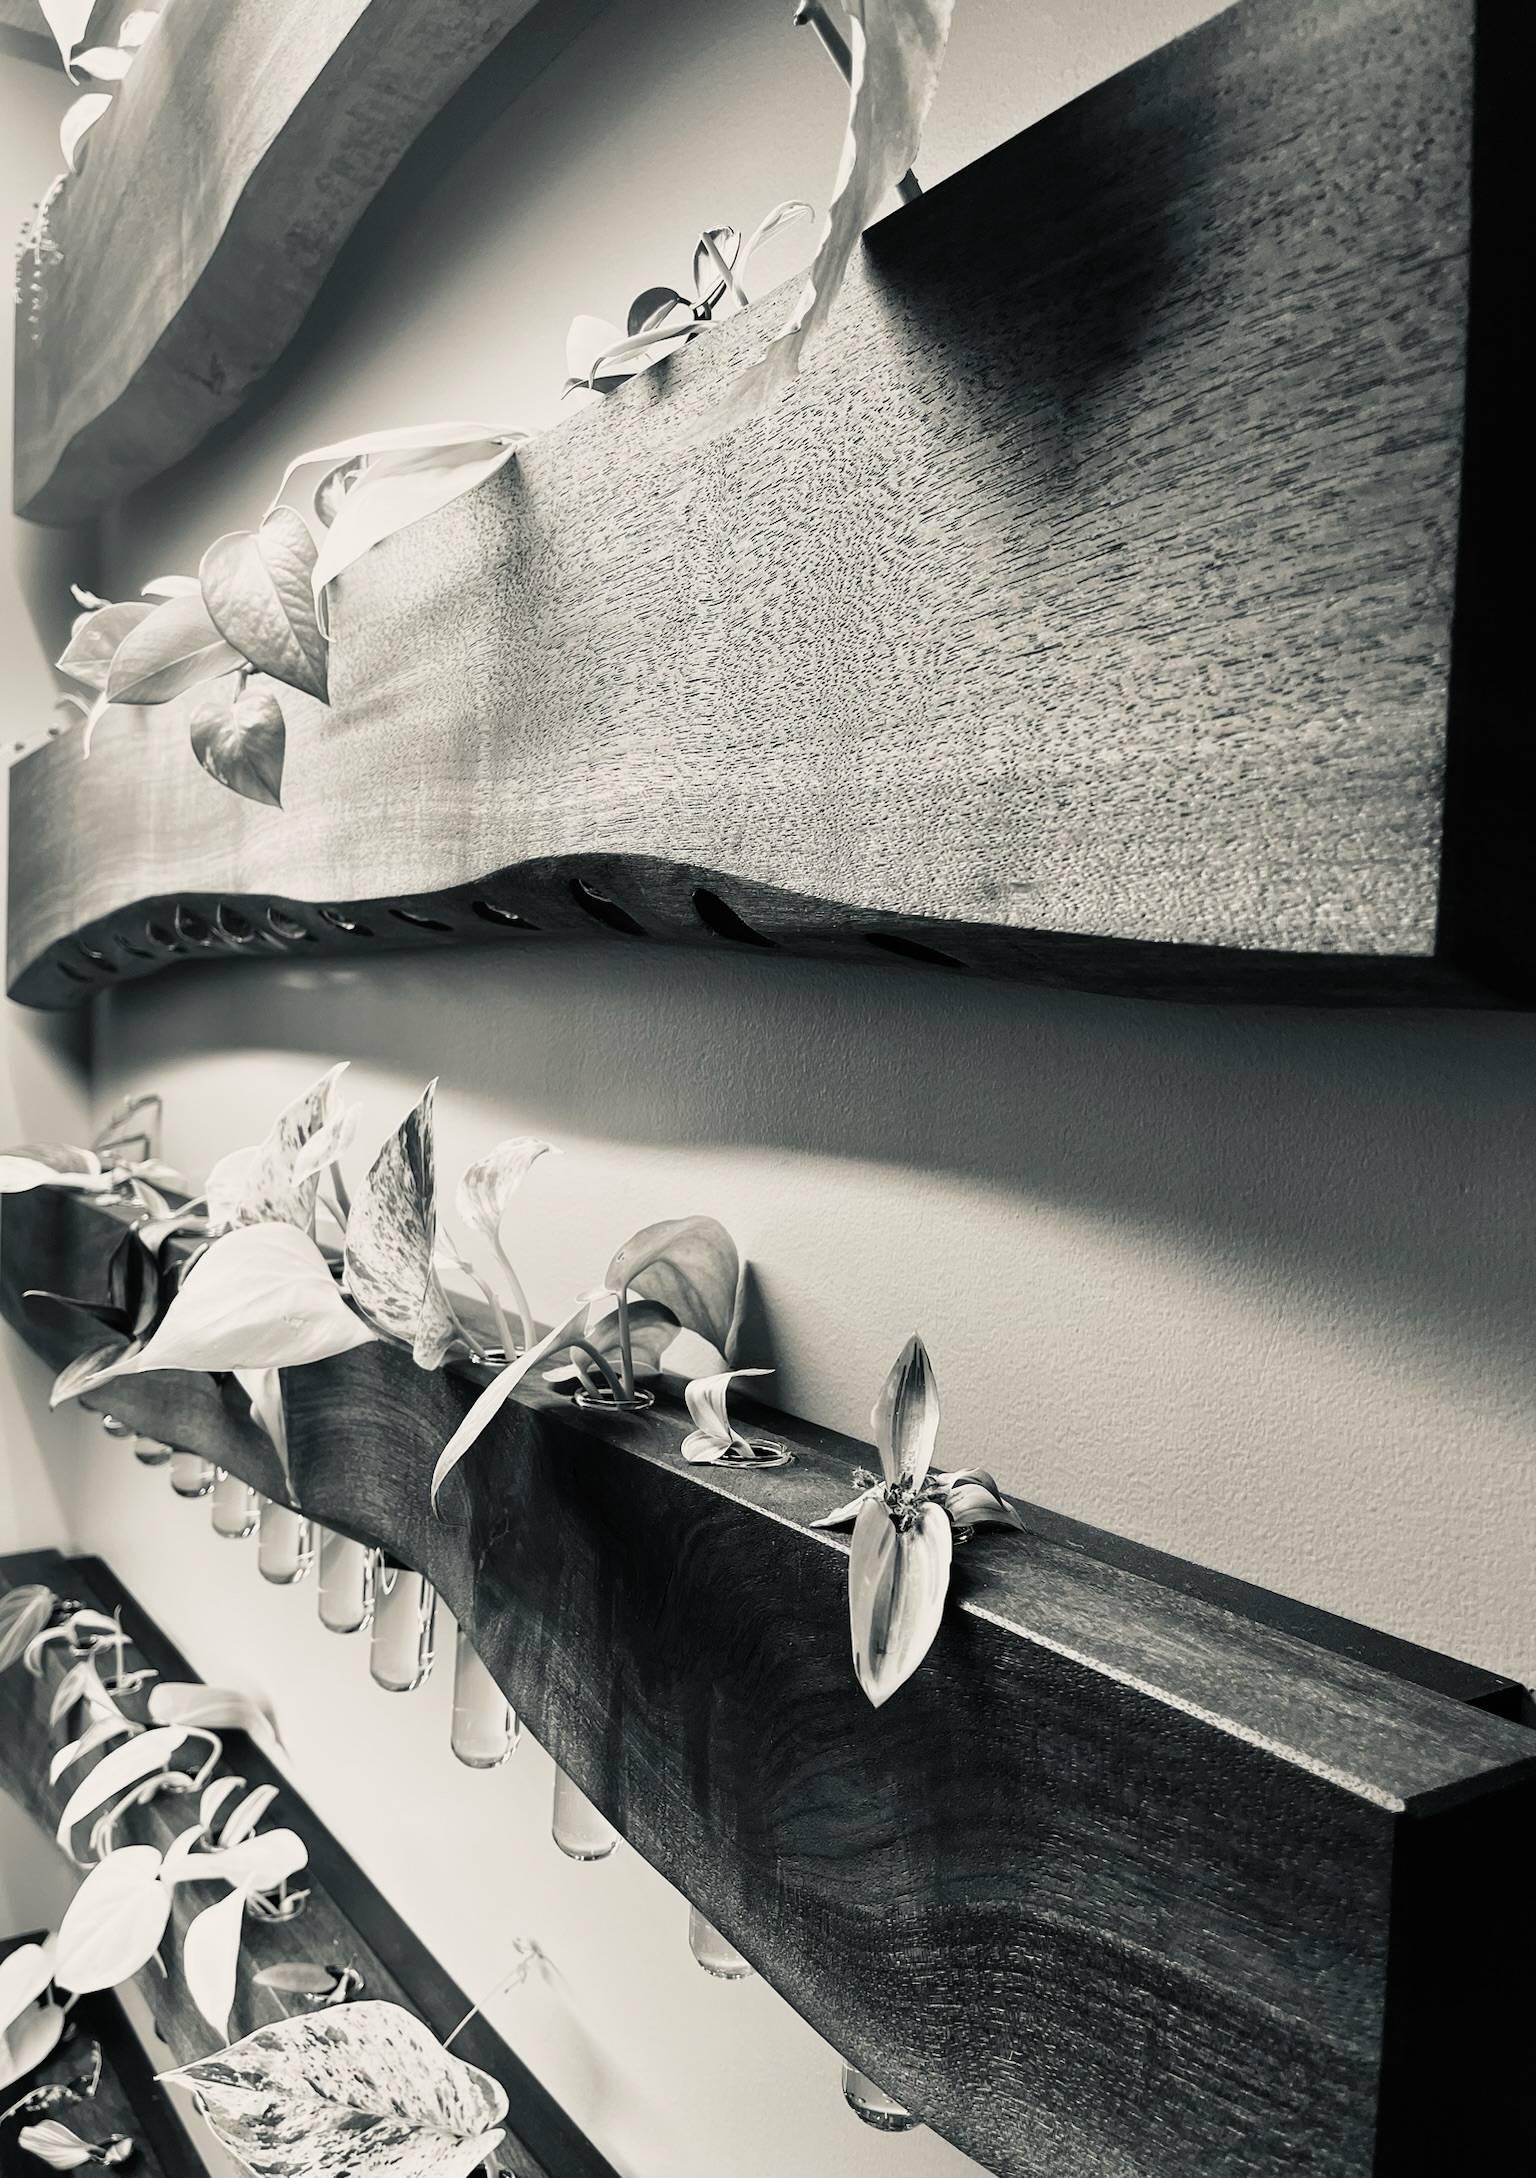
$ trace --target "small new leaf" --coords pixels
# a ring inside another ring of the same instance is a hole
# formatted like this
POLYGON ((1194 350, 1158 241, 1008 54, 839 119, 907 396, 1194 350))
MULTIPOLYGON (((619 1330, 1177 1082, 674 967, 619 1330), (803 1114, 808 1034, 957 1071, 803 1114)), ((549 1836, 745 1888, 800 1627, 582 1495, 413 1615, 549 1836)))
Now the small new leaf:
POLYGON ((364 1314, 377 1329, 411 1347, 418 1366, 433 1370, 440 1365, 457 1334, 434 1264, 437 1225, 433 1123, 434 1083, 395 1133, 385 1142, 355 1197, 348 1220, 344 1264, 344 1283, 364 1314))
POLYGON ((103 116, 113 103, 111 92, 91 92, 74 101, 64 114, 59 131, 60 148, 70 173, 79 172, 77 155, 81 144, 88 132, 103 116))
POLYGON ((232 673, 247 661, 218 633, 200 597, 174 596, 159 604, 127 634, 113 657, 105 690, 111 703, 150 705, 168 702, 203 681, 232 673))
POLYGON ((237 794, 267 806, 281 807, 281 791, 286 745, 286 726, 280 703, 270 691, 249 689, 237 695, 231 680, 220 679, 198 693, 187 716, 191 745, 199 764, 219 783, 237 794))
POLYGON ((112 659, 124 638, 156 609, 151 602, 135 600, 103 606, 78 617, 69 643, 56 662, 57 669, 84 686, 98 692, 105 692, 112 659))

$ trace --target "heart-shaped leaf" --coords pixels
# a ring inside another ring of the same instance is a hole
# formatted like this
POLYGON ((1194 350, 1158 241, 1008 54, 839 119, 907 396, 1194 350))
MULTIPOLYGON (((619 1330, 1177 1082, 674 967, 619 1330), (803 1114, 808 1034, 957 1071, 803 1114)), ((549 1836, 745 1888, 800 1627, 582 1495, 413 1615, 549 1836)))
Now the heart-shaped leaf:
POLYGON ((268 1783, 252 1790, 231 1812, 220 1833, 220 1849, 228 1849, 239 1844, 252 1835, 277 1796, 278 1787, 268 1783))
POLYGON ((59 132, 60 149, 71 174, 79 171, 78 153, 85 136, 110 108, 113 102, 111 93, 93 92, 84 95, 72 103, 63 116, 59 132))
MULTIPOLYGON (((185 1728, 164 1727, 147 1731, 106 1756, 76 1788, 59 1819, 56 1834, 58 1844, 69 1852, 73 1827, 120 1791, 165 1768, 188 1737, 185 1728)), ((65 1987, 82 1986, 73 1982, 64 1982, 65 1987)))
POLYGON ((530 1137, 517 1137, 502 1142, 466 1170, 459 1183, 455 1202, 460 1217, 487 1237, 496 1240, 510 1200, 532 1166, 541 1157, 551 1152, 551 1145, 530 1137))
POLYGON ((0 2038, 0 2088, 5 2088, 24 2078, 48 2057, 61 2038, 66 2016, 61 2006, 50 2004, 36 2006, 22 2014, 0 2038))
POLYGON ((218 1227, 284 1222, 311 1233, 318 1182, 317 1172, 299 1167, 305 1151, 317 1137, 325 1137, 336 1121, 345 1115, 338 1088, 347 1063, 341 1061, 282 1110, 263 1142, 252 1149, 231 1152, 210 1171, 207 1187, 209 1222, 218 1227))
POLYGON ((0 1670, 4 1670, 20 1658, 35 1635, 47 1625, 56 1599, 53 1592, 44 1584, 27 1584, 10 1590, 0 1597, 0 1670))
POLYGON ((268 690, 249 689, 236 695, 234 682, 225 678, 198 692, 187 716, 192 749, 201 767, 227 789, 266 806, 281 807, 281 790, 286 744, 286 725, 279 700, 268 690))
POLYGON ((307 524, 294 508, 281 504, 269 513, 257 532, 234 532, 218 539, 205 553, 199 571, 203 597, 215 627, 258 670, 323 702, 327 699, 327 646, 316 616, 311 582, 318 550, 307 524))
POLYGON ((155 606, 151 613, 128 633, 114 655, 105 689, 110 702, 149 706, 171 700, 203 681, 230 673, 245 665, 245 659, 218 633, 200 597, 175 596, 155 606))
POLYGON ((208 1907, 188 1924, 183 1941, 182 1972, 195 2005, 223 2042, 227 2039, 229 2015, 234 2001, 239 1954, 248 1890, 242 1884, 213 1906, 208 1907))
POLYGON ((159 1881, 162 1855, 152 1846, 124 1846, 91 1869, 67 1909, 60 1927, 54 1978, 59 1987, 80 1994, 115 1986, 147 1963, 164 1934, 171 1907, 171 1894, 159 1881))
POLYGON ((84 686, 104 693, 112 660, 124 638, 156 609, 152 603, 137 600, 108 605, 84 614, 76 620, 69 644, 56 662, 56 668, 84 686))
POLYGON ((849 1574, 849 1605, 854 1667, 860 1686, 875 1707, 882 1706, 917 1669, 937 1634, 947 1593, 954 1540, 947 1516, 936 1503, 916 1507, 913 1525, 898 1529, 881 1499, 872 1496, 861 1505, 854 1525, 849 1574))
POLYGON ((635 1291, 668 1307, 680 1323, 699 1333, 724 1354, 732 1323, 740 1272, 736 1246, 724 1226, 709 1216, 695 1216, 663 1221, 643 1229, 618 1249, 608 1268, 606 1283, 614 1292, 635 1291))
POLYGON ((347 1306, 316 1243, 290 1224, 244 1225, 212 1241, 189 1269, 155 1336, 122 1367, 140 1374, 159 1369, 186 1369, 211 1372, 298 1365, 330 1357, 370 1341, 376 1334, 347 1306))
POLYGON ((433 1121, 434 1082, 396 1132, 385 1142, 356 1196, 348 1219, 343 1282, 368 1320, 381 1331, 411 1347, 419 1367, 438 1368, 458 1333, 434 1266, 437 1226, 433 1121))
POLYGON ((161 2076, 193 2088, 199 2109, 224 2148, 256 2178, 302 2178, 317 2172, 367 2171, 371 2178, 467 2178, 497 2144, 508 2101, 499 2083, 445 2051, 423 2024, 397 2005, 369 2000, 295 2017, 259 2029, 215 2055, 161 2076))
POLYGON ((51 1935, 42 1943, 22 1944, 0 1961, 0 2035, 4 2034, 12 2024, 49 1986, 53 1978, 55 1940, 51 1935))
POLYGON ((49 1784, 55 1784, 65 1771, 87 1755, 116 1738, 136 1735, 142 1728, 132 1720, 122 1715, 98 1717, 79 1737, 55 1753, 49 1767, 49 1784))
POLYGON ((915 1484, 922 1481, 931 1467, 940 1421, 940 1409, 936 1379, 922 1339, 914 1335, 906 1344, 890 1372, 871 1414, 871 1425, 887 1482, 903 1477, 915 1484))
POLYGON ((312 574, 315 595, 376 545, 447 506, 492 477, 514 458, 523 435, 487 433, 465 444, 438 445, 377 455, 343 498, 326 533, 312 574))

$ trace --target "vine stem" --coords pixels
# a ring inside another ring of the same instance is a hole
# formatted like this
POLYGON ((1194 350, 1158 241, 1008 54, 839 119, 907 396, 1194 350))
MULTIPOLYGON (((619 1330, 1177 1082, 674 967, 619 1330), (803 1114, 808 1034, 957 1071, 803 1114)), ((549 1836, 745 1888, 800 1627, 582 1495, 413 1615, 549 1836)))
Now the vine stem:
POLYGON ((616 1293, 618 1323, 620 1339, 620 1356, 623 1375, 623 1396, 626 1403, 633 1402, 635 1389, 628 1308, 627 1292, 621 1284, 616 1293))
MULTIPOLYGON (((519 1318, 523 1339, 523 1352, 537 1343, 537 1334, 533 1316, 522 1285, 497 1232, 492 1237, 494 1251, 507 1279, 515 1310, 519 1318)), ((511 1347, 509 1342, 506 1349, 511 1359, 511 1347)))

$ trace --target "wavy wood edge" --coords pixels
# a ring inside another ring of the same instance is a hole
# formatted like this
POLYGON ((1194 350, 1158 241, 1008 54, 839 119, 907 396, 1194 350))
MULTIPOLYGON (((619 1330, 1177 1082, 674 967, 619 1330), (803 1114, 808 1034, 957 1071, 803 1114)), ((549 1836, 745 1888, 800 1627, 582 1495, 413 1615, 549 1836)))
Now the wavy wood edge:
MULTIPOLYGON (((427 1477, 478 1385, 454 1370, 425 1376, 397 1349, 375 1346, 284 1376, 294 1491, 310 1516, 411 1563, 435 1584, 531 1730, 643 1854, 693 1901, 831 2043, 1002 2178, 1068 2178, 1119 2166, 1179 2178, 1199 2169, 1272 2174, 1417 2170, 1402 2142, 1505 2141, 1527 2009, 1466 1993, 1501 1986, 1513 1939, 1504 1911, 1536 1798, 1536 1740, 1518 1724, 1470 1704, 1518 1698, 1509 1683, 1399 1651, 1390 1677, 1378 1638, 1272 1599, 1253 1616, 1232 1583, 1201 1595, 1198 1569, 1094 1554, 1094 1534, 1024 1506, 1027 1535, 980 1539, 960 1555, 944 1627, 918 1676, 879 1713, 857 1693, 847 1655, 845 1545, 808 1524, 849 1492, 849 1467, 868 1449, 784 1415, 770 1417, 797 1464, 753 1475, 682 1464, 683 1417, 669 1400, 648 1416, 587 1414, 542 1391, 517 1396, 449 1483, 440 1520, 427 1509, 427 1477), (1493 2083, 1469 2117, 1458 2067, 1476 2059, 1493 2083), (1130 2019, 1145 2055, 1123 2063, 1130 2019)), ((122 1223, 78 1199, 8 1199, 1 1248, 5 1315, 53 1363, 87 1342, 83 1324, 26 1312, 18 1288, 35 1281, 84 1293, 122 1223)), ((150 1376, 111 1388, 122 1419, 214 1458, 270 1493, 281 1486, 270 1452, 214 1386, 150 1376)))
POLYGON ((94 517, 189 453, 215 425, 235 413, 288 347, 356 225, 423 133, 496 49, 496 95, 504 104, 580 31, 595 11, 592 0, 269 0, 260 8, 169 9, 87 141, 80 174, 67 181, 48 217, 53 257, 23 263, 17 311, 14 510, 36 522, 66 526, 94 517), (205 157, 210 140, 221 147, 216 184, 205 157))
MULTIPOLYGON (((310 1893, 301 1914, 286 1923, 247 1920, 229 2040, 289 2015, 280 1996, 255 1984, 256 1971, 276 1963, 304 1961, 353 1966, 363 1975, 362 1995, 404 2005, 443 2038, 461 2024, 472 2005, 309 1807, 292 1783, 244 1733, 229 1731, 217 1774, 239 1774, 250 1787, 271 1784, 279 1790, 266 1826, 294 1828, 309 1847, 309 1863, 292 1887, 310 1893)), ((526 2178, 615 2178, 609 2163, 483 2018, 476 2016, 455 2039, 455 2052, 502 2082, 510 2102, 500 2166, 526 2178)), ((68 1734, 48 1728, 49 1703, 69 1661, 54 1644, 38 1680, 17 1667, 0 1674, 0 1781, 51 1837, 68 1797, 95 1763, 78 1764, 55 1786, 47 1783, 47 1761, 68 1734)), ((36 1581, 88 1608, 123 1613, 130 1670, 146 1664, 163 1680, 196 1680, 198 1675, 107 1565, 98 1558, 47 1551, 0 1557, 0 1592, 36 1581)), ((204 1888, 177 1886, 168 1941, 162 1948, 169 1976, 149 1964, 134 1978, 178 2064, 206 2057, 222 2045, 191 1999, 180 1967, 188 1919, 214 1901, 204 1888)), ((133 1811, 123 1822, 120 1842, 150 1844, 163 1851, 192 1817, 187 1800, 172 1797, 133 1811)), ((122 1701, 125 1713, 148 1722, 147 1689, 122 1701)))

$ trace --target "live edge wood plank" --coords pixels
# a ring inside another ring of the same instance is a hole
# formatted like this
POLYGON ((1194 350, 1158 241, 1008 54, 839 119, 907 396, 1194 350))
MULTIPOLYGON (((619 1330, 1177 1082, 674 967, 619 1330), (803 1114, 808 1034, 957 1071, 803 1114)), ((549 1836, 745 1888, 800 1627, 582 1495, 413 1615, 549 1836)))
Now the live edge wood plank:
MULTIPOLYGON (((83 149, 81 175, 69 179, 50 210, 47 261, 23 260, 16 316, 15 511, 40 522, 67 524, 93 517, 185 455, 240 404, 287 347, 354 225, 426 125, 539 0, 263 0, 261 7, 169 7, 83 149)), ((545 14, 581 16, 566 0, 541 0, 545 14)))
POLYGON ((1031 128, 872 229, 820 349, 771 415, 699 447, 684 440, 781 319, 777 295, 528 446, 494 481, 373 551, 336 586, 330 709, 291 697, 283 811, 238 800, 196 768, 177 706, 98 734, 88 766, 73 732, 26 758, 13 773, 8 989, 26 1003, 54 1007, 190 957, 319 956, 565 933, 779 947, 1161 996, 1524 1004, 1535 988, 1526 831, 1536 762, 1512 671, 1514 558, 1495 546, 1512 387, 1512 11, 1495 0, 1244 0, 1031 128))
MULTIPOLYGON (((477 1388, 457 1372, 427 1375, 381 1344, 284 1377, 295 1494, 317 1521, 390 1551, 431 1578, 534 1733, 651 1862, 681 1888, 828 2040, 1002 2178, 1364 2177, 1497 2166, 1510 2150, 1530 1992, 1518 1972, 1531 1892, 1521 1873, 1536 1805, 1536 1738, 1490 1709, 1517 1690, 1451 1662, 1380 1642, 1289 1606, 1251 1615, 1200 1595, 1192 1567, 1160 1580, 1093 1554, 1093 1533, 1041 1517, 1025 1536, 979 1540, 957 1557, 952 1606, 920 1674, 878 1713, 856 1691, 848 1655, 845 1546, 808 1524, 847 1493, 856 1445, 782 1416, 797 1464, 754 1476, 683 1465, 679 1414, 595 1416, 539 1390, 518 1396, 450 1481, 437 1519, 426 1496, 433 1461, 477 1388)), ((120 1227, 88 1203, 40 1195, 6 1202, 1 1293, 7 1317, 56 1364, 85 1342, 85 1324, 30 1317, 17 1296, 36 1270, 88 1280, 120 1227)), ((270 1453, 255 1454, 222 1403, 150 1377, 110 1391, 122 1416, 278 1488, 270 1453)))
MULTIPOLYGON (((218 1774, 239 1773, 250 1786, 272 1784, 279 1792, 267 1823, 296 1829, 309 1849, 309 1863, 291 1887, 308 1893, 302 1912, 288 1922, 247 1921, 229 2039, 287 2016, 294 2003, 256 1985, 255 1974, 267 1966, 297 1961, 350 1966, 363 1976, 362 1995, 406 2005, 443 2037, 465 2022, 471 2004, 311 1810, 288 1779, 243 1733, 230 1732, 218 1774)), ((508 2135, 497 2166, 522 2178, 615 2178, 611 2166, 487 2023, 476 2017, 454 2038, 456 2052, 500 2079, 509 2096, 508 2135)), ((69 1795, 92 1765, 78 1766, 52 1787, 47 1780, 49 1757, 67 1735, 48 1729, 49 1702, 69 1660, 56 1645, 39 1680, 16 1668, 0 1674, 0 1784, 52 1834, 69 1795)), ((35 1581, 88 1608, 123 1614, 129 1670, 147 1664, 163 1680, 194 1680, 197 1675, 103 1560, 44 1551, 0 1558, 0 1592, 35 1581)), ((177 2063, 208 2056, 221 2042, 197 2010, 180 1968, 186 1922, 211 1901, 206 1890, 177 1887, 170 1940, 163 1948, 170 1973, 148 1966, 135 1978, 177 2063)), ((118 1842, 165 1846, 192 1818, 192 1802, 173 1796, 132 1812, 124 1821, 118 1842)), ((146 1717, 143 1693, 124 1702, 128 1713, 146 1717)))

